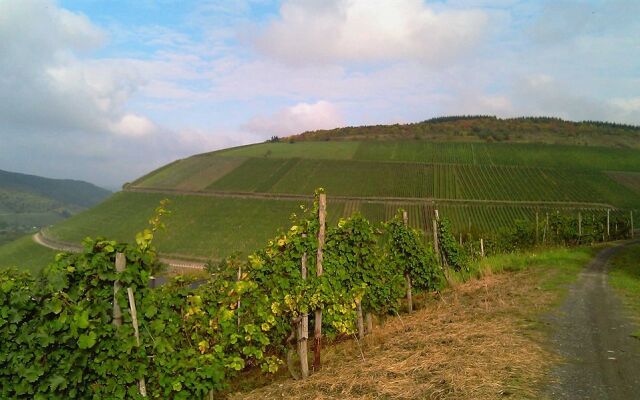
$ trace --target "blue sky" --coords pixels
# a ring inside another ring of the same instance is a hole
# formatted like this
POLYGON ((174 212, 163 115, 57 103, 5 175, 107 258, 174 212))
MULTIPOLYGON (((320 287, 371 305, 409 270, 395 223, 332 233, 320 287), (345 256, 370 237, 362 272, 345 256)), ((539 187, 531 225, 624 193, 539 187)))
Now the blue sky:
POLYGON ((212 1, 0 0, 0 101, 0 168, 48 176, 84 179, 113 189, 175 158, 313 129, 353 125, 420 121, 438 115, 465 114, 492 114, 504 117, 527 115, 549 115, 575 120, 594 119, 640 124, 640 4, 637 0, 579 1, 457 0, 447 1, 399 0, 314 0, 276 1, 264 0, 212 1))

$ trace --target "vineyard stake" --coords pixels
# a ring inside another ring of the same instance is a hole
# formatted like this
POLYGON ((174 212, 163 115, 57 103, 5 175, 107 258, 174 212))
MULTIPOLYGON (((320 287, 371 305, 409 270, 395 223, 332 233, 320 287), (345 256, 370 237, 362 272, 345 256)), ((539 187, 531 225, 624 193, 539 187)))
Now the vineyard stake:
POLYGON ((607 238, 611 237, 610 236, 610 209, 607 209, 607 238))
POLYGON ((579 237, 582 237, 582 219, 581 212, 578 212, 578 229, 579 237))
POLYGON ((435 254, 438 259, 441 263, 442 265, 442 261, 440 258, 438 235, 437 221, 438 220, 434 219, 432 220, 433 226, 433 230, 434 250, 435 254))
MULTIPOLYGON (((323 250, 325 239, 326 200, 326 195, 322 192, 319 196, 319 205, 318 216, 319 220, 318 243, 316 262, 316 267, 317 277, 321 276, 323 271, 322 267, 323 259, 323 250)), ((314 370, 319 370, 321 366, 321 353, 322 331, 321 327, 322 321, 322 309, 318 307, 315 311, 315 321, 314 340, 315 344, 314 361, 314 370)))
POLYGON ((358 339, 362 340, 363 339, 365 334, 364 327, 363 311, 362 310, 361 300, 357 299, 359 300, 356 300, 357 322, 358 334, 358 339))
MULTIPOLYGON (((241 324, 240 309, 241 303, 240 296, 238 297, 237 306, 237 324, 239 330, 241 324)), ((241 265, 238 266, 237 281, 240 281, 242 277, 242 269, 241 265)))
MULTIPOLYGON (((136 341, 137 347, 140 347, 140 340, 137 315, 137 312, 133 290, 130 286, 127 289, 128 297, 133 328, 134 328, 134 334, 136 341)), ((116 253, 116 272, 123 272, 126 267, 126 256, 122 253, 116 253)), ((139 381, 139 392, 142 397, 146 397, 146 386, 144 376, 139 381)))
POLYGON ((483 259, 485 255, 484 248, 484 241, 482 237, 480 240, 480 246, 481 256, 483 259))
POLYGON ((549 214, 547 211, 546 216, 546 223, 544 233, 543 243, 547 244, 546 243, 546 236, 548 231, 549 233, 549 214))
MULTIPOLYGON (((117 300, 117 294, 122 286, 117 278, 114 282, 113 307, 113 320, 112 322, 114 326, 118 327, 122 325, 122 313, 121 309, 117 300)), ((124 260, 116 255, 116 271, 120 272, 124 269, 124 265, 120 265, 124 260)))
POLYGON ((536 243, 537 245, 540 240, 540 232, 538 228, 538 211, 536 211, 536 243))
MULTIPOLYGON (((304 313, 301 317, 301 320, 298 326, 298 353, 300 358, 302 379, 306 379, 309 375, 309 371, 307 351, 308 327, 308 313, 304 313)), ((301 267, 301 273, 303 282, 307 279, 307 254, 305 251, 302 256, 301 267)), ((302 234, 303 239, 307 237, 307 234, 302 234)))
MULTIPOLYGON (((412 285, 411 278, 408 272, 405 272, 406 289, 407 303, 408 311, 410 314, 413 310, 412 297, 412 285)), ((405 227, 408 227, 408 212, 403 210, 403 222, 405 227)))
POLYGON ((372 314, 371 312, 367 312, 365 315, 366 329, 366 333, 369 335, 373 333, 373 323, 372 314))

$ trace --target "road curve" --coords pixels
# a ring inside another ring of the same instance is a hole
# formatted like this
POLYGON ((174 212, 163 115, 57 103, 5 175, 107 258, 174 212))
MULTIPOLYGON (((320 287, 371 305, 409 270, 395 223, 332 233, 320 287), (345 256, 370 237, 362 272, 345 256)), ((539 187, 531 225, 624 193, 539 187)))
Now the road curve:
MULTIPOLYGON (((59 241, 48 238, 40 232, 33 235, 33 240, 40 245, 55 250, 76 253, 82 251, 82 247, 78 245, 59 241)), ((205 268, 205 263, 192 261, 180 260, 173 258, 167 258, 162 256, 158 259, 163 263, 168 265, 173 268, 182 269, 190 269, 201 270, 205 268)))
POLYGON ((609 259, 624 246, 619 246, 602 250, 582 271, 576 283, 571 286, 569 294, 560 308, 559 313, 550 317, 552 329, 552 344, 567 361, 552 372, 554 383, 548 387, 547 396, 552 399, 583 400, 589 399, 608 400, 627 400, 640 398, 640 340, 631 336, 637 329, 617 295, 609 285, 607 273, 609 259))

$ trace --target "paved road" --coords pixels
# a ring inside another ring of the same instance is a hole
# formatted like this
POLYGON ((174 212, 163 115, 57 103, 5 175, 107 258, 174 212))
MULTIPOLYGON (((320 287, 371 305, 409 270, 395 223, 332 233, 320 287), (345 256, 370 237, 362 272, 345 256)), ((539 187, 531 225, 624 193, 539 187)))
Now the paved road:
POLYGON ((630 335, 639 328, 629 318, 620 300, 609 285, 607 275, 607 260, 619 250, 620 246, 601 251, 594 260, 585 267, 578 280, 571 288, 568 296, 560 309, 560 313, 551 317, 553 329, 553 343, 567 362, 552 372, 555 382, 547 390, 547 396, 552 399, 584 400, 588 399, 609 400, 623 400, 640 399, 640 341, 630 335))
MULTIPOLYGON (((37 243, 41 245, 55 250, 76 253, 82 251, 82 246, 56 241, 48 238, 40 232, 33 235, 33 240, 37 243)), ((204 269, 206 263, 181 260, 170 258, 160 257, 161 262, 170 266, 173 268, 184 269, 204 269)))

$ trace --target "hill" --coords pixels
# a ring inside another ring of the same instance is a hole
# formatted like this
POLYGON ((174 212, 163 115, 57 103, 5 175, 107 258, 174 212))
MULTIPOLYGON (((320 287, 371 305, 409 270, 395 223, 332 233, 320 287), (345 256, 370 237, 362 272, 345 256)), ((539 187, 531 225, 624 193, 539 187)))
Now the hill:
POLYGON ((86 182, 73 180, 52 179, 0 170, 0 244, 36 227, 38 228, 52 224, 95 205, 109 196, 110 192, 86 182))
POLYGON ((430 134, 417 137, 398 135, 398 126, 375 127, 376 134, 372 136, 370 127, 306 133, 283 140, 233 148, 197 155, 173 162, 138 179, 100 205, 48 229, 45 234, 52 239, 75 243, 87 236, 106 235, 119 240, 133 240, 133 233, 143 228, 155 205, 163 198, 171 199, 173 214, 168 221, 168 230, 158 238, 158 248, 168 257, 217 260, 236 251, 247 253, 261 246, 280 228, 286 227, 289 215, 297 210, 299 203, 308 203, 315 188, 324 187, 328 194, 330 223, 358 211, 373 221, 387 220, 401 207, 408 210, 410 224, 429 233, 434 209, 452 220, 456 233, 480 236, 513 224, 518 219, 543 218, 546 213, 603 213, 611 209, 615 218, 629 218, 629 209, 640 209, 640 139, 638 128, 604 123, 575 123, 551 119, 504 119, 466 117, 401 126, 410 132, 416 126, 429 126, 430 134), (494 129, 496 135, 509 130, 510 140, 497 141, 466 133, 494 129), (548 127, 539 134, 545 140, 536 140, 534 127, 548 127), (461 131, 451 131, 458 125, 466 127, 461 131))

